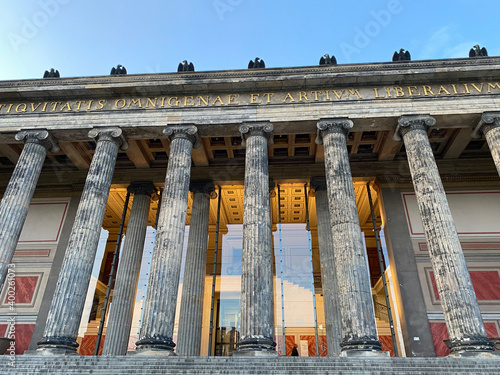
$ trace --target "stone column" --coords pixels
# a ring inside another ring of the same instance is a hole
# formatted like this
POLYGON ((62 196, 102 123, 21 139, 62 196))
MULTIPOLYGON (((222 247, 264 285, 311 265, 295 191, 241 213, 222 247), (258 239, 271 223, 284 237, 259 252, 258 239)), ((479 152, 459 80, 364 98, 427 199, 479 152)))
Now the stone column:
POLYGON ((124 245, 120 255, 119 262, 108 321, 105 339, 102 355, 125 355, 127 351, 134 309, 135 299, 143 251, 151 200, 151 196, 157 191, 151 182, 134 182, 126 189, 133 194, 133 202, 128 222, 124 245))
POLYGON ((45 158, 46 154, 49 149, 53 152, 58 152, 59 148, 46 130, 33 130, 21 131, 14 136, 17 141, 24 141, 25 144, 5 192, 0 202, 0 290, 1 290, 8 270, 8 266, 11 262, 24 224, 28 211, 45 158))
POLYGON ((200 356, 202 326, 204 290, 208 241, 208 232, 210 201, 211 193, 214 193, 215 187, 211 181, 195 181, 190 184, 190 190, 194 193, 186 257, 178 331, 177 350, 177 355, 194 356, 200 356))
POLYGON ((197 136, 197 128, 193 125, 179 125, 166 127, 163 132, 170 138, 170 153, 164 187, 151 268, 143 317, 143 321, 139 341, 137 341, 137 354, 150 355, 175 355, 173 351, 176 344, 172 341, 183 245, 190 177, 192 148, 200 146, 197 136))
POLYGON ((342 356, 369 355, 385 355, 381 350, 381 344, 378 340, 366 252, 364 248, 359 221, 346 143, 349 130, 353 127, 352 121, 346 118, 320 119, 317 125, 318 131, 316 142, 324 145, 325 167, 330 219, 336 271, 339 292, 338 298, 342 319, 342 331, 343 335, 341 344, 342 356))
POLYGON ((239 129, 243 139, 243 145, 246 149, 244 193, 244 202, 241 291, 241 334, 237 350, 233 355, 278 355, 275 349, 274 334, 273 272, 271 219, 268 165, 268 147, 272 142, 272 124, 268 122, 243 123, 239 129))
POLYGON ((472 137, 478 139, 484 134, 491 152, 494 161, 498 172, 500 175, 500 112, 485 112, 481 117, 481 121, 476 128, 472 134, 472 137))
POLYGON ((119 146, 124 150, 127 145, 120 128, 95 128, 89 131, 89 137, 94 138, 97 143, 78 208, 53 298, 42 340, 38 342, 38 354, 74 354, 78 345, 76 341, 77 336, 98 243, 119 146))
POLYGON ((394 139, 404 142, 417 201, 422 221, 441 304, 450 339, 451 355, 460 356, 493 350, 493 345, 488 339, 457 233, 427 134, 427 129, 436 123, 434 118, 428 115, 403 116, 399 119, 394 139))
POLYGON ((326 183, 326 179, 322 177, 311 178, 311 188, 315 190, 318 240, 320 258, 322 286, 323 292, 325 319, 328 356, 338 356, 340 353, 340 345, 342 334, 341 319, 339 305, 337 301, 338 291, 337 278, 335 268, 334 250, 330 220, 326 183))

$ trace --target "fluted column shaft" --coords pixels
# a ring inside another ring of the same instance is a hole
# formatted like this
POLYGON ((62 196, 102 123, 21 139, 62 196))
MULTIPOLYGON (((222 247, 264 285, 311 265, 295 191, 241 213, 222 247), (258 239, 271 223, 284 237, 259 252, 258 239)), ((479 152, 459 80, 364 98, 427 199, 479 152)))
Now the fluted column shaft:
POLYGON ((351 120, 344 118, 322 119, 317 123, 318 131, 317 142, 322 142, 324 146, 325 166, 331 229, 339 294, 338 301, 342 318, 342 331, 343 335, 341 345, 343 356, 354 355, 367 355, 381 353, 381 344, 378 340, 367 260, 367 256, 364 248, 359 221, 346 143, 349 130, 353 125, 351 120))
POLYGON ((268 164, 268 147, 273 128, 271 123, 249 123, 241 125, 239 129, 242 135, 246 149, 244 190, 244 200, 241 293, 241 334, 238 349, 234 354, 241 355, 276 354, 274 338, 273 271, 272 242, 268 164))
POLYGON ((418 206, 428 246, 430 258, 450 339, 451 354, 464 351, 492 350, 493 345, 488 339, 456 229, 447 200, 445 192, 427 135, 427 128, 435 124, 435 119, 430 116, 402 116, 399 120, 399 124, 396 133, 396 140, 402 136, 404 142, 418 206))
POLYGON ((208 234, 210 199, 210 193, 214 191, 214 184, 208 181, 198 181, 191 183, 190 190, 194 193, 193 200, 184 274, 178 331, 177 350, 177 355, 196 356, 200 355, 202 324, 203 303, 207 253, 208 243, 208 234))
POLYGON ((11 262, 21 233, 36 186, 46 155, 48 148, 55 152, 59 149, 58 148, 46 130, 30 130, 17 133, 15 137, 18 141, 24 140, 25 144, 5 192, 0 202, 0 290, 1 290, 8 271, 8 266, 11 262))
POLYGON ((78 331, 99 239, 119 146, 127 147, 120 128, 94 128, 89 133, 89 137, 96 139, 97 143, 96 147, 85 183, 68 244, 49 312, 43 338, 38 344, 38 351, 42 354, 74 353, 78 345, 76 341, 78 331))
POLYGON ((193 144, 198 145, 196 136, 197 128, 193 125, 186 126, 169 126, 163 132, 171 138, 170 154, 163 192, 151 267, 143 318, 143 322, 139 340, 136 344, 138 353, 143 354, 172 355, 176 343, 172 341, 183 245, 191 166, 191 157, 193 144))
POLYGON ((481 122, 476 128, 472 134, 472 138, 481 138, 481 135, 484 134, 489 147, 498 172, 500 176, 500 112, 485 112, 481 118, 481 122))
POLYGON ((334 257, 335 249, 333 245, 332 233, 330 223, 330 217, 326 184, 325 178, 313 178, 311 181, 311 186, 315 191, 316 210, 319 252, 320 256, 321 276, 323 293, 327 346, 329 356, 338 356, 340 353, 340 345, 342 334, 341 318, 339 306, 337 300, 338 292, 337 277, 335 267, 335 261, 334 257))
POLYGON ((108 321, 105 339, 103 347, 102 355, 125 355, 127 351, 134 309, 135 299, 141 264, 151 200, 151 196, 156 191, 152 183, 133 183, 128 188, 128 192, 133 193, 133 202, 128 223, 124 245, 120 255, 119 262, 108 321))

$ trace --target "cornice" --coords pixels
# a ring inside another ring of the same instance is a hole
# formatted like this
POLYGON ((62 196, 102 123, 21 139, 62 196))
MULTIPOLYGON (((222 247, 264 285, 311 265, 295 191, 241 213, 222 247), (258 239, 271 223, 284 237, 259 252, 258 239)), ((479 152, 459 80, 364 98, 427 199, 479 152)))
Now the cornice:
POLYGON ((47 89, 47 95, 53 96, 53 89, 61 93, 68 89, 77 90, 112 90, 116 88, 125 89, 130 87, 130 95, 136 95, 147 94, 149 88, 152 91, 165 84, 167 92, 170 86, 174 86, 180 91, 185 91, 185 85, 201 86, 211 84, 216 92, 218 85, 222 85, 226 91, 228 85, 240 86, 244 89, 250 89, 244 85, 249 83, 258 89, 265 89, 265 86, 259 88, 259 83, 271 81, 283 81, 283 89, 307 85, 304 81, 317 79, 321 80, 324 76, 334 80, 339 86, 343 85, 342 79, 352 78, 359 82, 366 79, 366 85, 377 84, 381 77, 391 77, 395 82, 404 78, 414 82, 419 75, 432 74, 432 80, 437 81, 440 73, 451 77, 455 72, 460 80, 478 74, 490 76, 495 75, 500 76, 500 57, 488 57, 486 58, 475 58, 411 61, 412 62, 353 64, 323 66, 268 68, 260 70, 229 70, 182 73, 164 73, 111 76, 72 77, 64 78, 16 80, 0 81, 0 97, 6 98, 11 93, 12 97, 27 96, 32 90, 34 97, 40 96, 47 89))

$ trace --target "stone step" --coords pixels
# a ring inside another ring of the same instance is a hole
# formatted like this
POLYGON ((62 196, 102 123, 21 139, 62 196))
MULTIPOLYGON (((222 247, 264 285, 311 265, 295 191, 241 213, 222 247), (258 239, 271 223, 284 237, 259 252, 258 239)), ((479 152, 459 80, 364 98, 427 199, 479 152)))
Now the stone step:
POLYGON ((0 374, 77 374, 82 375, 86 374, 101 375, 115 374, 119 375, 150 374, 260 374, 326 374, 359 375, 368 374, 372 375, 427 374, 452 375, 461 374, 500 374, 500 359, 478 358, 366 358, 282 357, 275 358, 237 357, 150 357, 128 356, 99 357, 89 356, 41 356, 24 355, 15 357, 14 367, 10 366, 10 356, 0 356, 0 374))

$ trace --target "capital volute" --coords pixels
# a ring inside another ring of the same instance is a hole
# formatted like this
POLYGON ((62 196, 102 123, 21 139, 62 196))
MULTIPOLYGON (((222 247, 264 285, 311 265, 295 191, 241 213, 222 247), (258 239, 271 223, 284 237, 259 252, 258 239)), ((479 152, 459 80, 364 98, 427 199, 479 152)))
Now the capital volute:
POLYGON ((196 181, 191 181, 189 186, 189 190, 195 194, 197 194, 197 193, 210 195, 210 199, 211 197, 213 199, 217 197, 217 193, 215 191, 215 187, 212 181, 210 180, 194 180, 196 181))
POLYGON ((344 116, 340 118, 332 118, 320 119, 317 124, 317 135, 315 141, 316 144, 321 145, 323 144, 323 139, 326 134, 338 133, 342 134, 347 138, 349 132, 353 127, 353 121, 344 116))
POLYGON ((271 146, 273 143, 273 139, 272 135, 273 129, 273 124, 269 122, 249 122, 239 125, 239 131, 242 135, 242 146, 245 147, 246 145, 246 141, 249 137, 254 136, 261 136, 266 138, 268 146, 271 146))
POLYGON ((153 184, 152 182, 132 182, 127 188, 127 192, 128 192, 135 195, 146 195, 151 197, 152 198, 156 198, 158 194, 157 195, 157 190, 153 184))
POLYGON ((409 132, 415 130, 423 130, 427 131, 428 128, 436 124, 436 120, 432 116, 428 115, 402 115, 398 120, 398 124, 396 128, 395 132, 393 136, 393 140, 399 142, 403 140, 403 136, 409 132))
POLYGON ((22 141, 26 144, 27 143, 34 143, 39 144, 45 147, 49 152, 55 153, 59 151, 60 149, 56 142, 50 135, 46 129, 36 129, 32 130, 23 130, 19 132, 14 136, 17 141, 22 141))
POLYGON ((190 141, 195 149, 201 147, 201 142, 199 138, 198 131, 197 127, 192 124, 184 124, 180 125, 169 125, 163 130, 163 134, 168 137, 171 143, 175 139, 181 138, 182 139, 186 139, 190 141))
POLYGON ((93 138, 96 142, 104 141, 108 141, 116 143, 122 151, 126 151, 128 149, 129 145, 124 137, 122 129, 118 127, 97 127, 90 130, 87 137, 93 138))
POLYGON ((484 112, 481 117, 481 121, 479 123, 473 131, 471 137, 475 139, 480 139, 482 136, 487 134, 491 130, 495 128, 500 127, 500 112, 484 112))

